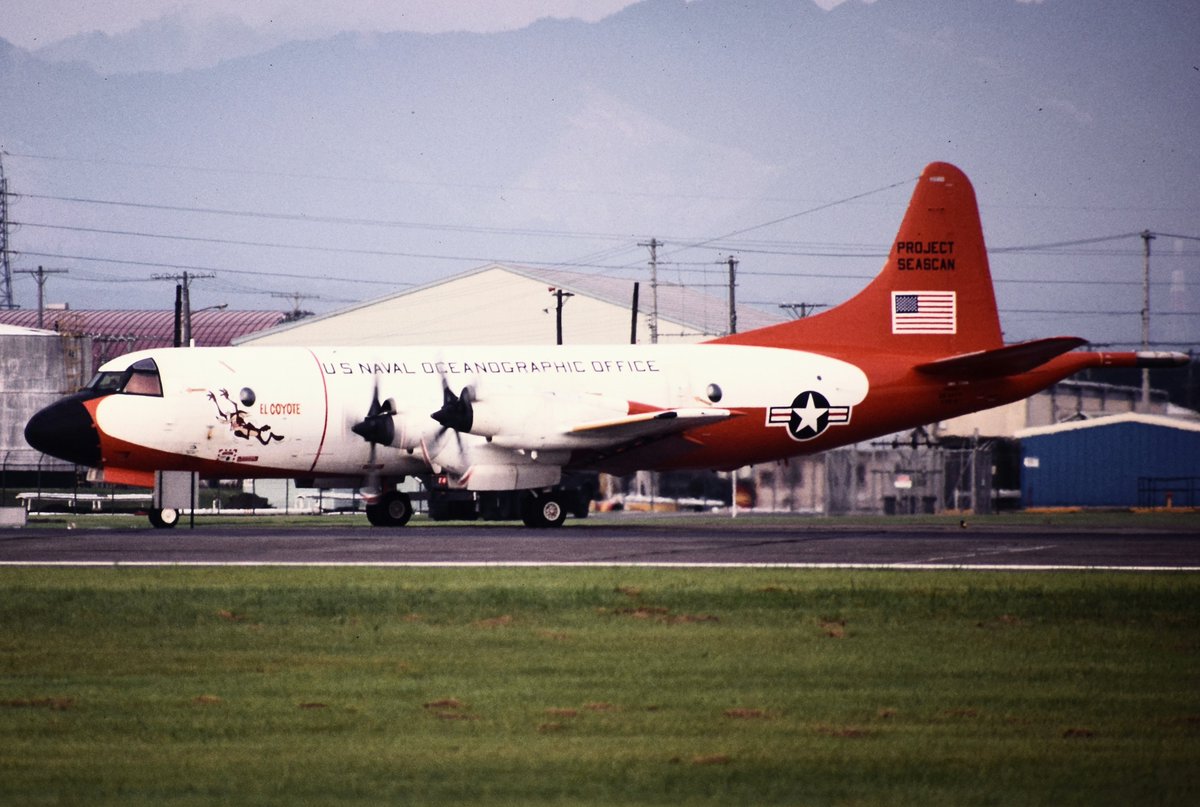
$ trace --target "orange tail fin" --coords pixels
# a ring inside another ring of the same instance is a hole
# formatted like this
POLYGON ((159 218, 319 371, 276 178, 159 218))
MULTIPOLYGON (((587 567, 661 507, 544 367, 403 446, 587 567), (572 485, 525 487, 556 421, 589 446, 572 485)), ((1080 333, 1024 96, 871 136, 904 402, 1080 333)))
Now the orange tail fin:
POLYGON ((859 355, 874 352, 923 357, 943 357, 999 348, 1003 342, 975 193, 965 174, 953 165, 934 162, 923 170, 883 270, 866 288, 846 302, 826 312, 795 321, 717 339, 721 343, 818 350, 831 355, 859 355))

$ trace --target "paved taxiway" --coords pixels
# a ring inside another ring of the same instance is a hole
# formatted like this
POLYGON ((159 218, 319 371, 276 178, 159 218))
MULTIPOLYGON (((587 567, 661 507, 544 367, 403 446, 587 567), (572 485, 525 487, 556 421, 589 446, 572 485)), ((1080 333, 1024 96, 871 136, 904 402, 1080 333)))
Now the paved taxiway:
POLYGON ((655 523, 623 524, 618 520, 568 525, 560 530, 540 531, 500 525, 412 526, 397 530, 339 526, 298 528, 203 525, 175 530, 68 528, 41 527, 0 531, 0 565, 143 565, 176 564, 298 565, 545 565, 750 566, 1032 569, 1096 568, 1200 571, 1200 531, 1094 530, 1012 527, 816 527, 755 523, 751 518, 723 525, 691 524, 683 519, 655 523))

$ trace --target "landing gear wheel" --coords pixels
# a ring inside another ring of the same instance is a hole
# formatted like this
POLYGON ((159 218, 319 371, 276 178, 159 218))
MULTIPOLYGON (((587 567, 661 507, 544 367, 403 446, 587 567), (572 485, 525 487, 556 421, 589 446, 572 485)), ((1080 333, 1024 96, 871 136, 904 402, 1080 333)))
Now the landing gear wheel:
POLYGON ((366 513, 368 520, 373 526, 382 527, 401 527, 407 524, 413 513, 413 509, 410 497, 406 494, 398 491, 392 491, 382 495, 377 503, 366 506, 366 513))
POLYGON ((551 494, 531 494, 524 500, 522 508, 522 520, 527 527, 536 528, 556 528, 562 526, 567 514, 566 509, 558 497, 551 494))
POLYGON ((153 527, 160 529, 165 529, 174 528, 179 521, 180 515, 179 510, 168 508, 162 509, 152 509, 148 511, 148 518, 153 527))

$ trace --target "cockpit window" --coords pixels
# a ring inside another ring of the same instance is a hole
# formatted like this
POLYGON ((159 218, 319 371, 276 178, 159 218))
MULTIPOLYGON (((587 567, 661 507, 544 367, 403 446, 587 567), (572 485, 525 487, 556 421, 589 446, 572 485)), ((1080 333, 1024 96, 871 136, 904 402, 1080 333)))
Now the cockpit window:
POLYGON ((136 362, 124 371, 99 372, 87 387, 91 390, 103 394, 120 393, 134 395, 162 396, 162 388, 157 366, 152 359, 146 358, 136 362))
POLYGON ((125 373, 123 372, 99 372, 91 381, 87 386, 88 389, 97 393, 107 394, 119 392, 121 388, 125 373))

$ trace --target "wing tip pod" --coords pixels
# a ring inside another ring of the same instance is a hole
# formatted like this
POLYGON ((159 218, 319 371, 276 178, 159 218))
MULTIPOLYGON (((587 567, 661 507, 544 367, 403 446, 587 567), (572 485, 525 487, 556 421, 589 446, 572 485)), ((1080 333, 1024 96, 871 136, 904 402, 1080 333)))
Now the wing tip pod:
POLYGON ((1139 367, 1170 367, 1175 368, 1189 366, 1193 360, 1191 355, 1186 353, 1170 351, 1164 352, 1155 352, 1148 351, 1136 353, 1139 367))

